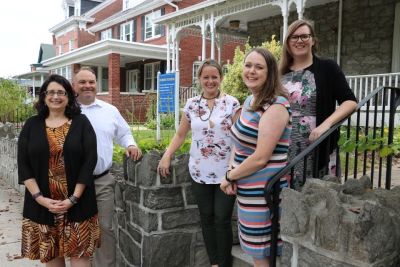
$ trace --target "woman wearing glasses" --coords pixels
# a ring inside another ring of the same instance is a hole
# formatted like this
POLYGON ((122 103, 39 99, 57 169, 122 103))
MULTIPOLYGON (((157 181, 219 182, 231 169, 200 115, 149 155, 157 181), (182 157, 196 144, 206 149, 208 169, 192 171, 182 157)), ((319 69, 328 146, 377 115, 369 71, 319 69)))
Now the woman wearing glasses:
MULTIPOLYGON (((331 127, 354 111, 357 105, 356 99, 347 82, 343 73, 339 67, 334 61, 327 59, 322 59, 316 55, 317 45, 317 39, 312 25, 307 20, 297 20, 290 25, 283 46, 283 53, 280 64, 280 69, 283 84, 289 92, 292 111, 293 113, 293 129, 291 137, 290 154, 290 158, 293 158, 319 137, 331 127), (336 102, 340 105, 336 109, 336 102)), ((318 175, 328 167, 329 173, 336 174, 336 156, 335 149, 337 145, 338 133, 335 133, 329 143, 323 143, 319 146, 318 175)), ((296 164, 294 182, 302 181, 303 177, 303 164, 296 164)), ((314 159, 312 155, 308 157, 305 176, 311 178, 314 159)))
POLYGON ((97 161, 96 138, 93 128, 87 118, 83 115, 77 102, 71 84, 64 77, 54 74, 49 77, 41 87, 38 101, 35 105, 38 114, 27 120, 20 134, 18 142, 18 167, 19 183, 26 186, 23 212, 22 231, 22 256, 34 260, 39 259, 48 266, 65 266, 65 258, 71 258, 71 266, 90 266, 90 257, 99 245, 100 230, 98 222, 94 182, 92 175, 97 161))

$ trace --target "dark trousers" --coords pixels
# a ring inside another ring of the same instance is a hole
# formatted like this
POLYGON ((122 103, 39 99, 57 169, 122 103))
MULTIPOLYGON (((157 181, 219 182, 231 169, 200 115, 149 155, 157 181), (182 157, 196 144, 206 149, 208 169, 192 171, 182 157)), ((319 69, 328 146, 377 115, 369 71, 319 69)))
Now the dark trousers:
POLYGON ((231 253, 233 236, 231 223, 233 208, 235 200, 235 196, 229 196, 222 192, 219 184, 200 184, 193 181, 192 186, 197 202, 200 214, 202 231, 203 236, 210 263, 213 265, 217 264, 221 267, 230 267, 232 263, 232 258, 231 253))

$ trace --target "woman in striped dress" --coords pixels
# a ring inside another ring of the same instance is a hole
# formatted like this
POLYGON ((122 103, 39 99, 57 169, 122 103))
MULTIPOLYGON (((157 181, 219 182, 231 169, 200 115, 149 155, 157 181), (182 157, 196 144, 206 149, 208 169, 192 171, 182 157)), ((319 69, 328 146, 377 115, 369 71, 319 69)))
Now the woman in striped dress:
MULTIPOLYGON (((290 106, 287 95, 280 82, 276 60, 270 52, 262 48, 255 48, 248 53, 245 58, 242 76, 245 83, 252 94, 245 100, 240 116, 231 129, 235 147, 234 154, 231 164, 231 170, 228 170, 220 186, 226 194, 237 194, 238 208, 239 239, 243 250, 253 257, 255 266, 269 266, 271 224, 269 211, 264 196, 264 188, 272 176, 286 166, 289 141, 291 130, 291 115, 290 106)), ((286 179, 281 179, 281 188, 288 185, 286 179)), ((279 238, 278 245, 278 254, 280 254, 282 243, 279 238)))

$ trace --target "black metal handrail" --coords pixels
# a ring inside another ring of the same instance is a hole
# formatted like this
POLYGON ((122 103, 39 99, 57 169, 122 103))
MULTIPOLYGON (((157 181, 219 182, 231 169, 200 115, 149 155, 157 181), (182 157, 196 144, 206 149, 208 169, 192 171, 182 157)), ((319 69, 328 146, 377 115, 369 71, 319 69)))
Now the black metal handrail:
MULTIPOLYGON (((389 116, 388 145, 393 144, 394 120, 397 107, 400 105, 400 88, 382 86, 376 89, 358 103, 357 108, 353 113, 333 126, 305 149, 295 156, 287 165, 287 166, 274 175, 265 186, 264 195, 268 206, 270 210, 271 222, 271 249, 270 266, 275 267, 276 265, 279 228, 279 197, 281 189, 279 182, 281 178, 289 173, 293 174, 293 170, 296 165, 307 158, 308 155, 316 152, 316 148, 323 142, 329 139, 332 134, 337 131, 346 120, 348 121, 347 135, 348 139, 350 135, 350 119, 353 114, 357 112, 357 117, 356 138, 358 138, 360 121, 360 111, 362 106, 367 105, 366 122, 366 132, 368 132, 369 118, 369 109, 370 101, 375 97, 374 122, 373 137, 376 138, 377 111, 378 103, 378 98, 383 104, 381 126, 381 137, 383 137, 383 133, 385 110, 386 94, 387 90, 390 90, 390 105, 389 116), (379 99, 380 92, 382 94, 379 99)), ((386 181, 385 188, 390 190, 391 180, 391 170, 392 156, 388 155, 386 163, 386 181)), ((357 175, 357 157, 358 153, 355 153, 354 174, 355 179, 357 175)), ((348 162, 349 156, 346 152, 345 180, 348 174, 348 162)), ((382 162, 382 158, 380 158, 379 167, 379 186, 381 182, 382 162)), ((364 151, 364 158, 363 175, 366 175, 366 154, 364 151)), ((318 160, 318 154, 314 164, 314 170, 318 160)), ((337 148, 337 156, 339 156, 339 148, 337 148)), ((372 168, 371 172, 372 176, 374 171, 372 168)), ((372 151, 374 159, 375 154, 372 151)), ((303 184, 306 182, 303 179, 303 184)))

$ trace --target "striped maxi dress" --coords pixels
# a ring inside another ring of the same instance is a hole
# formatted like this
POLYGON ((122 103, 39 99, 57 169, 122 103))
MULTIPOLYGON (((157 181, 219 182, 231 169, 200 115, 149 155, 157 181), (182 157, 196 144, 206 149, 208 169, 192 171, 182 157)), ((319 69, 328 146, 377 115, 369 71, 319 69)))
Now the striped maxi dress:
MULTIPOLYGON (((289 142, 291 130, 291 116, 290 103, 286 98, 279 96, 274 103, 284 105, 289 112, 290 118, 270 159, 262 169, 248 176, 242 178, 237 181, 238 220, 239 238, 242 249, 248 254, 257 259, 263 259, 270 256, 271 230, 271 225, 270 214, 264 196, 264 188, 273 175, 285 167, 287 163, 289 142)), ((260 119, 264 111, 268 109, 269 104, 265 105, 263 111, 258 111, 254 112, 248 110, 253 97, 249 96, 244 102, 242 111, 240 117, 231 128, 232 136, 235 146, 233 165, 235 167, 242 163, 247 157, 253 154, 256 149, 259 125, 260 119)), ((279 234, 278 243, 278 255, 281 255, 282 249, 282 242, 279 234)), ((287 187, 288 183, 285 177, 280 180, 280 187, 287 187)))

